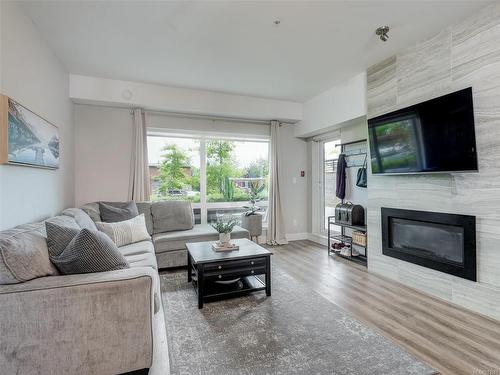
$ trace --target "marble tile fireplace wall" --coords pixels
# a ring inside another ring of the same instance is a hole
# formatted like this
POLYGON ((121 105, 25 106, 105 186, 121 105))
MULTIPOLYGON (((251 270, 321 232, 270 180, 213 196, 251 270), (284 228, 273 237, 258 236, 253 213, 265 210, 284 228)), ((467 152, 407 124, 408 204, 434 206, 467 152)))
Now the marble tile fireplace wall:
POLYGON ((472 87, 473 94, 479 167, 479 173, 389 176, 385 175, 369 176, 368 205, 369 260, 368 265, 370 271, 396 280, 409 286, 477 312, 500 320, 500 3, 495 3, 461 22, 418 44, 369 68, 367 74, 367 101, 369 118, 467 87, 472 87), (381 207, 471 215, 476 216, 476 232, 477 282, 461 278, 383 255, 382 242, 381 207))

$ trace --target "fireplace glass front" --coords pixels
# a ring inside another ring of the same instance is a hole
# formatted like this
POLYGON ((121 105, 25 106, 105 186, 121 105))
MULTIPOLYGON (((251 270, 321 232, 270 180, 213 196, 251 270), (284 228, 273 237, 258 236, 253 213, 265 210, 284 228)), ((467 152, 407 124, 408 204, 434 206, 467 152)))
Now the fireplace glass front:
POLYGON ((430 259, 462 265, 464 260, 464 229, 460 227, 429 222, 420 222, 411 220, 396 218, 391 218, 391 247, 400 249, 409 253, 430 259))
POLYGON ((409 262, 475 281, 476 281, 476 254, 475 231, 475 216, 387 208, 382 208, 382 254, 409 262))

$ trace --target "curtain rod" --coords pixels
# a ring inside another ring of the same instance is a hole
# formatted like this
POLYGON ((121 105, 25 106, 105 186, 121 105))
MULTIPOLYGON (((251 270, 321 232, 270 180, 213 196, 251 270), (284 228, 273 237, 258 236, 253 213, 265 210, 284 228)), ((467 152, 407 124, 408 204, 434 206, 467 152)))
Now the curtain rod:
POLYGON ((148 114, 157 115, 171 117, 191 118, 198 119, 203 119, 215 121, 241 122, 248 123, 258 124, 265 125, 270 125, 270 120, 263 120, 249 119, 230 117, 220 116, 216 116, 197 114, 174 112, 160 111, 144 110, 148 114))

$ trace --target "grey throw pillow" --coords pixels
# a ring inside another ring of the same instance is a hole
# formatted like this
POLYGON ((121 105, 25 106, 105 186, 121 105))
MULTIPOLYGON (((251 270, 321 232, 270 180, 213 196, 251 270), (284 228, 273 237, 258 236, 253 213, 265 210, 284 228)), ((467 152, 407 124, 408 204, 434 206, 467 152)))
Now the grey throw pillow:
POLYGON ((49 250, 49 255, 50 259, 62 274, 75 274, 101 272, 129 268, 129 264, 113 242, 107 235, 101 232, 84 229, 80 231, 76 230, 76 235, 73 228, 60 227, 54 224, 47 224, 47 241, 53 245, 49 250), (75 235, 61 252, 61 248, 74 233, 75 235))
POLYGON ((47 221, 45 222, 47 237, 47 244, 50 257, 58 257, 81 230, 71 227, 64 226, 58 225, 47 221))
POLYGON ((109 202, 99 202, 99 209, 102 222, 106 222, 110 223, 123 221, 131 219, 139 215, 138 209, 136 203, 132 201, 128 202, 115 202, 117 203, 109 202))

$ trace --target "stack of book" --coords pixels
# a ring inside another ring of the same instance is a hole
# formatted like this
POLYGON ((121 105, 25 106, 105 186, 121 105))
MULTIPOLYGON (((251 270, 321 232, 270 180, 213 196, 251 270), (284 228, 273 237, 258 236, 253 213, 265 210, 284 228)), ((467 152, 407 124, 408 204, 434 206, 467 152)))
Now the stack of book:
POLYGON ((234 244, 228 243, 226 243, 214 242, 212 245, 213 250, 217 252, 228 251, 232 251, 239 250, 239 246, 234 244))

